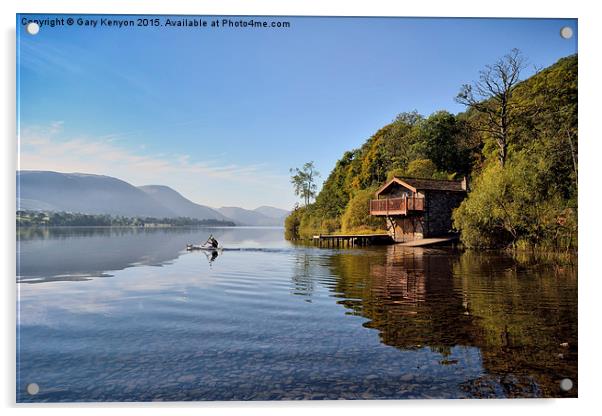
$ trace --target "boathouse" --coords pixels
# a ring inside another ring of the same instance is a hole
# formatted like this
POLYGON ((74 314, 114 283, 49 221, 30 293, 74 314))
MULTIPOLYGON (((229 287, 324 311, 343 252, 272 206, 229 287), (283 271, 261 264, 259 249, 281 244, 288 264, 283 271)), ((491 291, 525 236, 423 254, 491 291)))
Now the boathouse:
POLYGON ((387 228, 392 238, 397 242, 404 242, 427 238, 447 236, 452 232, 452 211, 459 206, 467 194, 467 186, 466 177, 462 180, 442 180, 407 178, 395 177, 378 189, 376 193, 376 199, 370 202, 370 215, 386 217, 387 228))

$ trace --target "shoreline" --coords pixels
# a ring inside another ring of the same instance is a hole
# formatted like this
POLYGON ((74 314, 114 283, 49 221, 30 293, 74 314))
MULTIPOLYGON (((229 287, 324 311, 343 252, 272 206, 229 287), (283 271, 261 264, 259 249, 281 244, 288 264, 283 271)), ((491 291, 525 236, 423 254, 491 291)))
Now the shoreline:
POLYGON ((284 229, 284 226, 258 226, 236 225, 177 225, 155 226, 143 226, 123 225, 107 226, 85 225, 79 225, 75 226, 69 225, 62 226, 54 225, 17 225, 16 229, 43 229, 74 228, 80 228, 78 229, 91 228, 105 229, 114 228, 143 229, 159 229, 182 228, 188 229, 197 228, 219 228, 230 229, 234 228, 249 229, 284 229))

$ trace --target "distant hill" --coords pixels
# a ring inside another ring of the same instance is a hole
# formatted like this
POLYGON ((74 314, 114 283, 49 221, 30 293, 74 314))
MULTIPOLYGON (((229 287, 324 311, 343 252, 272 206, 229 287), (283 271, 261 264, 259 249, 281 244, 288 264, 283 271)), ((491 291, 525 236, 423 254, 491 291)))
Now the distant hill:
POLYGON ((60 211, 93 214, 105 214, 123 216, 145 216, 161 218, 166 217, 177 217, 177 214, 140 189, 124 181, 109 176, 75 173, 62 173, 47 171, 19 171, 17 175, 17 209, 47 211, 60 211))
MULTIPOLYGON (((284 222, 284 218, 272 217, 266 215, 256 210, 249 210, 237 207, 220 207, 218 211, 239 225, 256 226, 282 226, 284 222)), ((275 210, 278 208, 272 208, 275 210)))
POLYGON ((104 214, 116 216, 135 217, 173 218, 184 217, 202 220, 232 221, 238 225, 263 226, 282 226, 288 212, 274 207, 264 206, 251 210, 235 207, 224 207, 217 210, 191 201, 170 187, 161 185, 149 185, 137 187, 119 179, 107 176, 78 173, 63 173, 47 171, 18 171, 17 176, 17 210, 30 211, 61 212, 88 214, 104 214))
POLYGON ((261 206, 253 210, 254 211, 264 215, 265 216, 283 221, 289 215, 290 211, 282 209, 269 206, 261 206))
POLYGON ((187 199, 173 189, 167 186, 157 185, 149 185, 137 187, 146 193, 159 203, 166 207, 180 217, 184 217, 200 219, 230 220, 219 212, 209 207, 195 203, 187 199))

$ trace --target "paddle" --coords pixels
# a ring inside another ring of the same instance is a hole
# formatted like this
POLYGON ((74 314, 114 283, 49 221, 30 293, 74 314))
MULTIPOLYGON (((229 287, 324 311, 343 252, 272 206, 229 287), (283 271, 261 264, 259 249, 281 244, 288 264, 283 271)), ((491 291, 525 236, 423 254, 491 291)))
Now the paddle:
POLYGON ((210 236, 207 240, 202 246, 206 246, 208 244, 212 237, 212 235, 210 235, 210 236))

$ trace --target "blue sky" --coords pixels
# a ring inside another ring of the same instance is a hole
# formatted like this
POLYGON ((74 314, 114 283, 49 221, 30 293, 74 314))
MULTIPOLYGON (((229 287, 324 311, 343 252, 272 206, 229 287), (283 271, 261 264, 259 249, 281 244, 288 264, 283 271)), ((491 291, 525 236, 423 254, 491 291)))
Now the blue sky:
MULTIPOLYGON (((577 37, 567 41, 559 36, 560 27, 571 26, 577 34, 577 20, 539 19, 346 18, 261 18, 267 21, 290 21, 289 29, 160 28, 42 27, 38 36, 27 35, 18 16, 18 104, 21 168, 104 174, 121 178, 136 185, 167 184, 196 202, 212 206, 241 206, 249 209, 265 204, 289 209, 296 200, 289 182, 289 169, 313 159, 324 180, 343 152, 357 147, 400 112, 416 110, 425 115, 443 109, 456 113, 464 109, 453 100, 461 85, 475 80, 480 69, 516 47, 522 50, 530 64, 523 76, 577 51, 577 37)), ((29 19, 48 16, 26 15, 29 19)))

